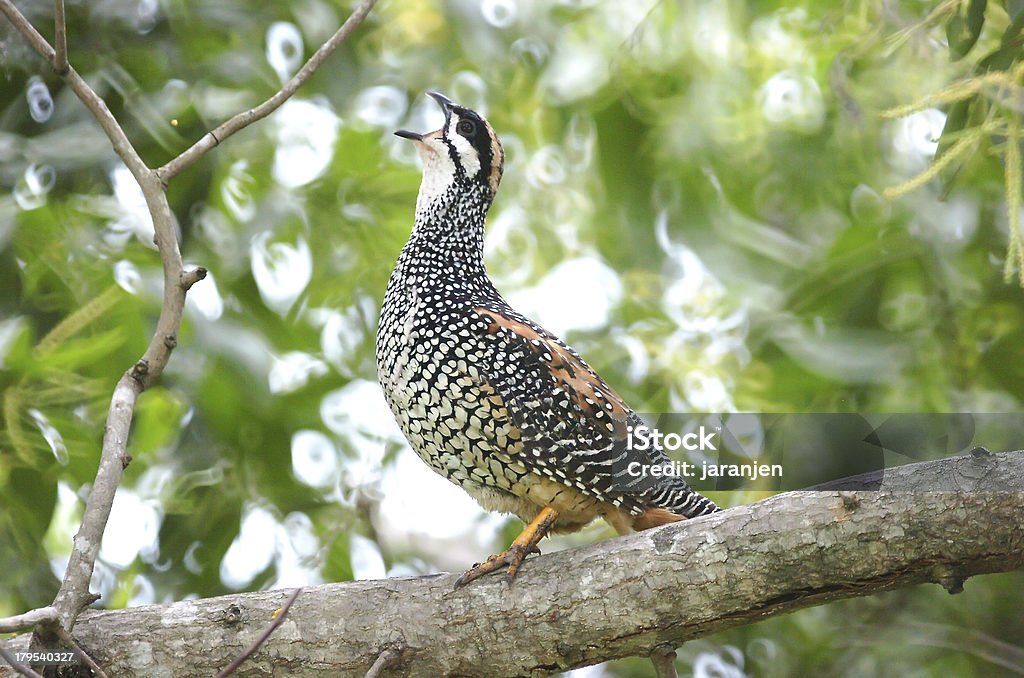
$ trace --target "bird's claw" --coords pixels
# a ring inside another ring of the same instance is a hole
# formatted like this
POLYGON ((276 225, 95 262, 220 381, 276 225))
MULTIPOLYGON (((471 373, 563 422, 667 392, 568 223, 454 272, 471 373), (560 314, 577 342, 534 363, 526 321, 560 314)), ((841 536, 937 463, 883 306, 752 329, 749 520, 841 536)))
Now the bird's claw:
POLYGON ((484 575, 485 575, 506 567, 505 582, 511 586, 522 563, 530 553, 541 553, 535 544, 530 550, 514 543, 510 548, 499 554, 492 555, 484 563, 477 563, 458 578, 454 584, 454 588, 459 588, 484 575))

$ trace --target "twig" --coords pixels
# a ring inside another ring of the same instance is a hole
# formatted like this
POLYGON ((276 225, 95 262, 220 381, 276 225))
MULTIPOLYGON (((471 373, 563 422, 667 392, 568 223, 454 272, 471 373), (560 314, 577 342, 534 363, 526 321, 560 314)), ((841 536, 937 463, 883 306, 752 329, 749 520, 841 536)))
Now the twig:
POLYGON ((0 619, 0 633, 15 633, 33 628, 39 624, 52 624, 56 622, 58 618, 58 613, 55 607, 50 606, 31 610, 25 613, 0 619))
POLYGON ((0 644, 0 656, 17 672, 30 678, 43 678, 41 675, 29 667, 16 661, 13 655, 0 644))
POLYGON ((277 109, 294 94, 301 85, 306 82, 320 66, 335 50, 362 22, 378 0, 364 0, 330 39, 325 42, 284 86, 262 104, 236 115, 206 134, 188 149, 160 168, 156 172, 165 183, 198 160, 210 150, 224 141, 228 137, 255 122, 264 118, 277 109))
POLYGON ((56 626, 54 630, 62 642, 68 647, 75 650, 84 663, 89 667, 98 678, 110 678, 93 658, 81 647, 69 633, 59 626, 56 626))
POLYGON ((654 648, 650 654, 650 658, 654 666, 657 678, 678 678, 675 662, 676 656, 675 650, 671 645, 663 644, 654 648))
POLYGON ((51 64, 53 64, 54 50, 45 39, 31 25, 28 21, 13 4, 10 0, 0 0, 0 9, 5 15, 14 27, 27 39, 31 46, 47 60, 51 64))
POLYGON ((206 268, 198 267, 189 271, 183 271, 181 275, 179 284, 184 290, 188 290, 197 282, 206 278, 208 272, 206 268))
POLYGON ((55 54, 53 64, 54 70, 60 75, 66 74, 69 66, 67 51, 66 36, 66 20, 63 0, 55 0, 55 54))
POLYGON ((275 616, 273 620, 255 641, 242 653, 235 658, 230 664, 217 674, 216 678, 225 678, 232 673, 253 654, 257 651, 283 622, 290 609, 302 591, 302 587, 298 587, 291 595, 275 616))
MULTIPOLYGON (((75 70, 68 65, 67 72, 62 75, 68 85, 95 117, 110 140, 116 152, 137 180, 150 172, 142 161, 105 103, 75 70)), ((0 0, 0 10, 38 53, 51 65, 55 63, 55 50, 18 10, 10 0, 0 0)))
POLYGON ((383 670, 393 667, 401 657, 401 652, 397 648, 389 647, 382 651, 365 675, 365 678, 377 678, 383 670))

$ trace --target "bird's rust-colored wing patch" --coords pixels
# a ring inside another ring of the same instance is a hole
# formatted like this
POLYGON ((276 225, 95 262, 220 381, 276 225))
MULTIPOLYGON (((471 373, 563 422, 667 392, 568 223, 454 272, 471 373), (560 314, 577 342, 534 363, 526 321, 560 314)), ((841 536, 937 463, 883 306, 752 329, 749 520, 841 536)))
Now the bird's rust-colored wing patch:
POLYGON ((489 334, 497 334, 504 331, 520 339, 523 346, 527 347, 548 369, 553 381, 564 390, 578 408, 597 423, 606 429, 606 434, 619 438, 626 438, 626 423, 630 410, 621 397, 609 386, 574 352, 555 338, 526 323, 482 307, 477 307, 472 310, 487 321, 489 334))

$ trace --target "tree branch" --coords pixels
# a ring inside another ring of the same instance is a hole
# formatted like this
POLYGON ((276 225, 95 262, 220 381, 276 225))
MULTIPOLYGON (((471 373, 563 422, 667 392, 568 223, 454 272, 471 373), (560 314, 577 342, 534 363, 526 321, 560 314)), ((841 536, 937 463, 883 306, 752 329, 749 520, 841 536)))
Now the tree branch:
MULTIPOLYGON (((953 591, 972 575, 1020 569, 1024 564, 1024 452, 967 456, 891 469, 885 474, 891 488, 882 491, 790 492, 747 506, 580 548, 529 559, 511 589, 499 578, 487 578, 453 591, 454 574, 325 585, 306 589, 301 613, 294 613, 237 674, 251 676, 285 672, 292 676, 365 675, 385 647, 402 647, 402 676, 542 676, 619 657, 647 655, 660 646, 677 646, 687 640, 806 607, 927 582, 939 582, 953 591), (961 492, 904 491, 897 482, 922 475, 951 475, 961 492)), ((209 676, 249 644, 258 624, 278 606, 282 592, 256 592, 166 605, 84 613, 75 635, 114 676, 152 676, 155 667, 177 676, 209 676)))
POLYGON ((89 667, 93 673, 94 678, 109 678, 105 671, 96 662, 77 642, 71 635, 57 624, 55 631, 57 636, 65 647, 75 650, 78 656, 85 665, 89 667))
POLYGON ((29 678, 44 678, 39 674, 30 667, 16 661, 15 657, 6 649, 0 643, 0 655, 6 663, 10 665, 15 672, 29 678))
POLYGON ((330 39, 325 42, 284 86, 268 99, 256 107, 238 114, 206 134, 188 149, 156 171, 165 183, 195 162, 213 148, 235 133, 272 113, 293 95, 362 22, 378 0, 364 0, 330 39))
POLYGON ((668 644, 656 646, 650 654, 650 658, 654 666, 655 672, 657 678, 678 678, 678 674, 676 670, 675 661, 677 656, 673 647, 668 644))
POLYGON ((42 624, 52 624, 58 620, 58 614, 56 608, 49 606, 28 611, 22 614, 4 618, 0 618, 0 633, 14 633, 33 628, 37 625, 42 624))
POLYGON ((50 64, 54 64, 54 49, 20 12, 10 0, 0 0, 0 12, 3 12, 10 22, 26 39, 33 48, 50 64))
POLYGON ((198 267, 187 272, 182 273, 179 284, 186 292, 197 282, 206 278, 208 272, 206 268, 198 267))
MULTIPOLYGON (((162 261, 164 277, 164 298, 156 330, 144 355, 118 382, 114 390, 109 408, 98 471, 86 504, 81 525, 75 537, 65 576, 53 604, 58 613, 60 625, 69 632, 78 614, 96 598, 88 589, 115 493, 128 460, 126 447, 136 401, 140 393, 159 376, 168 361, 181 325, 186 289, 181 283, 183 267, 173 218, 161 180, 146 166, 105 103, 75 70, 68 66, 62 77, 96 119, 110 140, 115 151, 139 183, 153 220, 155 239, 162 261)), ((0 9, 16 28, 51 65, 56 65, 56 52, 9 0, 0 0, 0 9)))
MULTIPOLYGON (((145 165, 105 103, 73 68, 69 67, 63 79, 92 113, 106 133, 117 153, 139 183, 153 219, 155 238, 162 260, 164 277, 164 298, 156 331, 143 357, 122 376, 114 390, 109 408, 98 470, 83 513, 83 521, 75 537, 64 579, 52 605, 58 610, 60 625, 70 631, 78 614, 97 598, 88 589, 115 493, 128 460, 126 447, 137 396, 160 375, 168 360, 174 344, 167 338, 176 338, 183 315, 185 291, 178 283, 182 273, 182 262, 172 214, 161 182, 145 165)), ((0 8, 43 55, 52 59, 53 51, 9 1, 0 0, 0 8)))
POLYGON ((379 655, 363 678, 379 678, 381 672, 396 665, 401 656, 401 651, 396 648, 390 647, 384 649, 379 655))
MULTIPOLYGON (((294 93, 363 20, 376 1, 367 0, 358 7, 340 29, 323 45, 285 86, 261 106, 235 116, 159 171, 153 171, 144 162, 103 100, 67 62, 65 19, 63 0, 55 0, 55 31, 57 48, 52 47, 15 6, 11 0, 0 0, 0 10, 29 43, 56 71, 98 121, 116 152, 139 184, 153 221, 155 242, 162 260, 164 283, 163 303, 155 332, 143 356, 119 380, 114 390, 108 412, 98 471, 86 504, 81 525, 75 537, 65 576, 53 604, 61 627, 70 632, 80 612, 97 598, 88 590, 116 490, 129 460, 126 447, 137 398, 163 371, 175 346, 182 321, 186 293, 193 284, 206 276, 206 269, 198 268, 186 273, 183 268, 173 215, 166 197, 166 185, 170 178, 195 161, 221 140, 272 112, 294 93)), ((37 625, 39 632, 46 632, 45 626, 37 625)))
POLYGON ((283 622, 303 589, 300 587, 295 589, 283 606, 272 615, 273 619, 264 631, 246 650, 237 656, 230 664, 217 674, 215 678, 226 678, 236 671, 244 662, 258 650, 283 622))
POLYGON ((57 74, 62 75, 66 74, 69 67, 66 40, 66 18, 63 0, 55 0, 55 53, 53 63, 53 67, 57 74))
MULTIPOLYGON (((105 103, 76 71, 68 65, 67 72, 61 75, 67 84, 94 116, 110 140, 115 151, 122 160, 145 191, 144 180, 151 172, 136 151, 105 103)), ((18 10, 11 0, 0 0, 0 10, 29 43, 51 66, 55 64, 56 51, 18 10)))

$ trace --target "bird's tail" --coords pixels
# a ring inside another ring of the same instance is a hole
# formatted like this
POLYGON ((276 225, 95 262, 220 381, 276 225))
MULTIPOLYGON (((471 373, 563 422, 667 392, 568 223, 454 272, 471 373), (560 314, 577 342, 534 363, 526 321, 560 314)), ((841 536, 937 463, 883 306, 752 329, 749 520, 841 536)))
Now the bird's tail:
POLYGON ((671 505, 666 507, 674 513, 681 515, 687 518, 694 518, 723 510, 711 500, 687 486, 685 493, 678 497, 678 501, 671 505))
POLYGON ((632 518, 632 526, 634 530, 643 530, 673 522, 705 515, 723 510, 711 500, 690 488, 686 486, 684 490, 679 491, 670 496, 667 501, 663 500, 658 502, 658 506, 652 506, 632 518))

